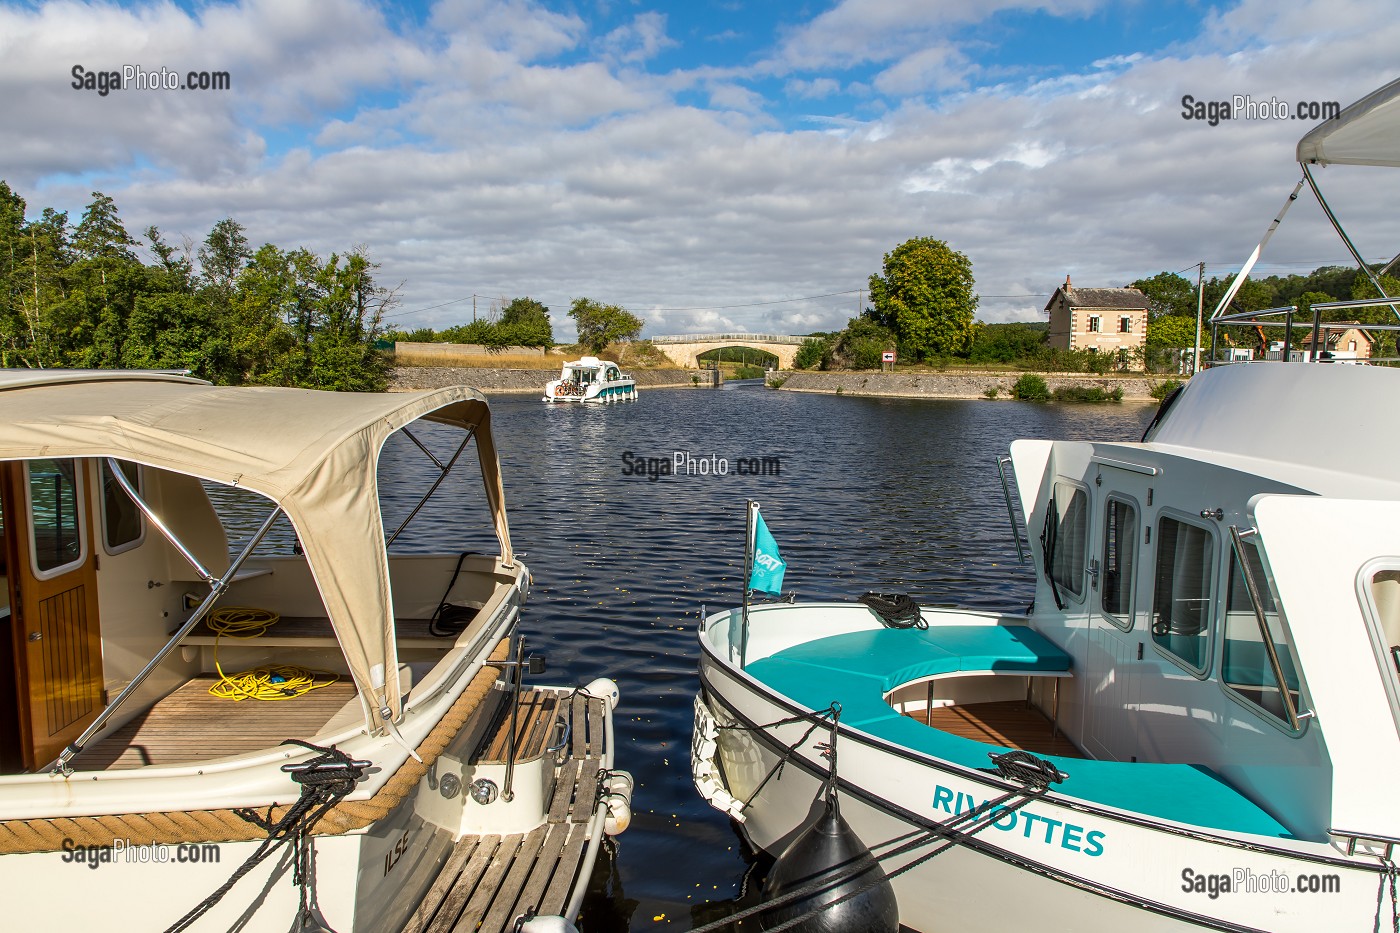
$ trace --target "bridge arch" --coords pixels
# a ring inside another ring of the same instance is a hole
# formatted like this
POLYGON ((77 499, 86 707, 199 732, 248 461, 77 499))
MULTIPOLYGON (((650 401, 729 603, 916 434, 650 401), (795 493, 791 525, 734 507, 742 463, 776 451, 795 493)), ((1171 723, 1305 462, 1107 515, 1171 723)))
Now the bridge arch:
POLYGON ((652 344, 677 365, 686 368, 699 368, 698 355, 709 351, 734 347, 744 347, 762 351, 775 355, 778 359, 780 369, 789 369, 793 367, 797 351, 807 338, 800 335, 731 333, 723 334, 662 335, 649 338, 652 344))

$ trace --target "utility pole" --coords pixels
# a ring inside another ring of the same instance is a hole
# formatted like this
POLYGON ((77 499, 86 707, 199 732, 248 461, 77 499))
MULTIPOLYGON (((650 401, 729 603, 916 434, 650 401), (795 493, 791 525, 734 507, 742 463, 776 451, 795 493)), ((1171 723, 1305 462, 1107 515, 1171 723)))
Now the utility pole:
POLYGON ((477 297, 474 293, 472 297, 473 303, 473 323, 475 323, 477 319, 477 312, 476 297, 477 297))
POLYGON ((1192 363, 1192 376, 1200 370, 1199 357, 1201 349, 1203 306, 1203 276, 1205 263, 1202 261, 1198 263, 1198 282, 1197 286, 1198 296, 1198 307, 1194 351, 1192 363))

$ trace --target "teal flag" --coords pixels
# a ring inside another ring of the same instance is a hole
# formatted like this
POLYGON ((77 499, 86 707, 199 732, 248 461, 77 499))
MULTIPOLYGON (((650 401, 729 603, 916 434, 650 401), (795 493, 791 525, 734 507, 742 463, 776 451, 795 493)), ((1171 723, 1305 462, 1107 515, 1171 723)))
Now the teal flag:
POLYGON ((755 512, 754 554, 752 560, 752 568, 749 580, 749 589, 755 592, 772 595, 781 595, 786 565, 780 554, 775 540, 766 525, 761 513, 755 512))

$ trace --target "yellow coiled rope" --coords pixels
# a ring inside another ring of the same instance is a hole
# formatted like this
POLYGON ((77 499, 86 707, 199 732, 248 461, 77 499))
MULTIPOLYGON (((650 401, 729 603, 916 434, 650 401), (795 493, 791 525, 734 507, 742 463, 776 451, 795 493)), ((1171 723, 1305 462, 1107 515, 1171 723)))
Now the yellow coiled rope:
POLYGON ((266 701, 278 701, 294 699, 338 681, 340 676, 333 672, 282 664, 264 666, 230 675, 224 673, 218 659, 218 645, 221 638, 251 639, 264 634, 281 619, 278 614, 259 608, 230 606, 214 611, 208 618, 206 624, 215 634, 214 659, 218 678, 208 691, 213 696, 240 701, 246 699, 266 701))

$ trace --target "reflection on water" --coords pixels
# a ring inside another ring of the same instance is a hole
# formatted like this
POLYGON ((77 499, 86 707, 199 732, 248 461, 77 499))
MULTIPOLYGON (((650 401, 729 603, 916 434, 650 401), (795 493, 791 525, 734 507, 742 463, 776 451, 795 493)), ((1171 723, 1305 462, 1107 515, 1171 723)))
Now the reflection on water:
MULTIPOLYGON (((1021 610, 1034 594, 1031 572, 1017 563, 994 459, 1017 437, 1137 440, 1153 410, 1141 405, 1065 406, 1011 402, 872 399, 776 392, 751 384, 730 384, 724 390, 646 390, 635 404, 549 406, 530 395, 491 400, 514 545, 523 552, 537 582, 523 621, 532 649, 548 654, 551 682, 582 683, 604 674, 620 682, 617 765, 635 774, 634 820, 612 858, 601 858, 580 923, 582 933, 670 927, 680 930, 729 914, 744 889, 749 860, 728 821, 701 801, 689 782, 689 730, 698 651, 694 629, 703 605, 713 610, 739 601, 746 499, 757 499, 789 565, 786 583, 802 599, 852 599, 867 590, 908 591, 923 603, 1021 610), (728 461, 732 470, 725 476, 623 476, 623 453, 670 460, 676 452, 728 461), (739 476, 732 465, 749 457, 779 457, 779 476, 739 476)), ((473 448, 394 547, 396 552, 495 548, 473 448)), ((437 473, 429 460, 409 441, 395 437, 385 452, 380 470, 386 528, 396 528, 437 473)), ((425 425, 418 435, 441 460, 451 455, 460 433, 425 425)), ((287 531, 269 547, 287 547, 287 531)))

